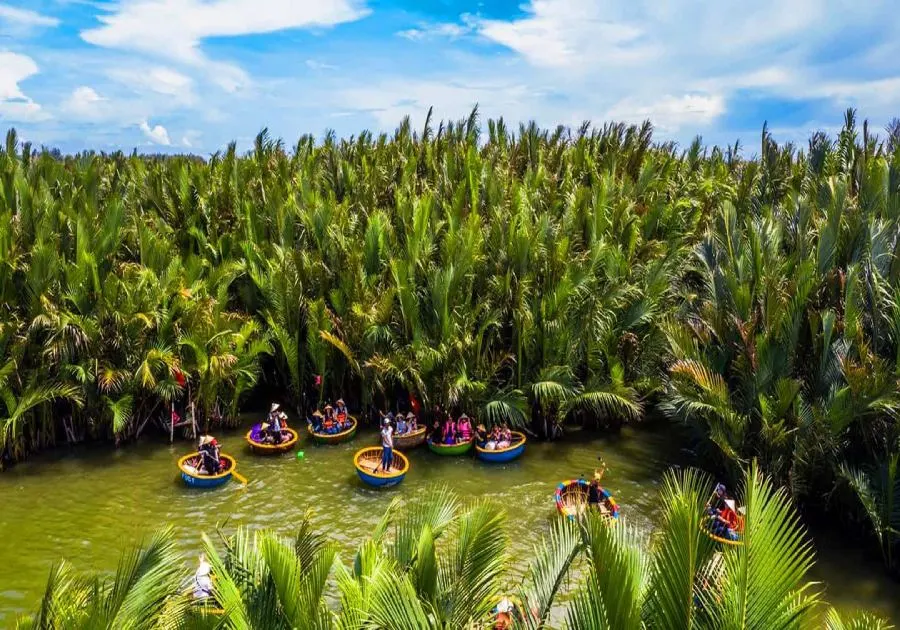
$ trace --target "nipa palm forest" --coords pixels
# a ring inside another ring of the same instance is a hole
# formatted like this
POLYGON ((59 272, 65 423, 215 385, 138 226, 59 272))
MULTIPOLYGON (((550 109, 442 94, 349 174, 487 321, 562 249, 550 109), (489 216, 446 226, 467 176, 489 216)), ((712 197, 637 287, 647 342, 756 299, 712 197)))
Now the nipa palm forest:
POLYGON ((394 133, 317 141, 307 134, 291 148, 261 132, 252 150, 242 156, 233 144, 208 159, 88 153, 68 157, 20 143, 12 130, 0 155, 0 457, 6 466, 51 445, 86 440, 122 443, 158 429, 172 404, 195 403, 198 416, 233 418, 261 386, 277 391, 300 413, 341 394, 357 410, 409 391, 425 404, 469 411, 484 423, 509 422, 543 436, 571 424, 611 428, 652 417, 686 429, 705 468, 733 481, 754 459, 808 516, 825 516, 879 549, 889 570, 900 571, 900 121, 878 134, 849 110, 837 138, 816 132, 805 146, 779 145, 764 126, 758 147, 706 148, 699 139, 687 147, 653 140, 651 125, 543 129, 533 124, 511 129, 501 120, 481 124, 476 109, 467 120, 414 127, 407 118, 394 133))

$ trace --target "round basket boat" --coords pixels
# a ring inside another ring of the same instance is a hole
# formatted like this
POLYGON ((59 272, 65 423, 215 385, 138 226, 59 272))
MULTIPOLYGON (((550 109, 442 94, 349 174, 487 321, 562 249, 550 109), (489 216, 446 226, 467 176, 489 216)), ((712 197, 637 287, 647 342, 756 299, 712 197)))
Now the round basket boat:
POLYGON ((402 482, 410 466, 408 458, 398 451, 393 450, 393 464, 391 470, 387 472, 381 471, 375 472, 381 463, 382 447, 367 447, 358 451, 354 456, 354 465, 361 480, 368 485, 375 487, 387 487, 394 486, 402 482))
POLYGON ((426 441, 427 427, 423 426, 415 431, 393 436, 395 448, 409 449, 417 447, 421 445, 426 441))
MULTIPOLYGON (((558 485, 555 494, 555 502, 558 512, 572 520, 581 516, 587 511, 589 504, 589 491, 590 483, 583 479, 563 481, 558 485)), ((600 490, 603 501, 599 504, 600 514, 611 522, 619 517, 619 508, 609 491, 600 486, 600 490)))
POLYGON ((483 448, 477 444, 475 446, 476 454, 479 459, 486 462, 501 463, 508 462, 516 459, 522 455, 525 451, 526 437, 524 433, 512 431, 512 441, 510 446, 500 449, 491 450, 483 448))
POLYGON ((352 426, 336 434, 320 433, 313 431, 312 426, 308 425, 307 430, 309 434, 316 443, 321 444, 337 444, 351 440, 355 436, 358 425, 357 419, 352 416, 348 416, 352 426))
POLYGON ((236 466, 236 460, 231 456, 220 453, 220 461, 224 460, 226 464, 225 469, 221 472, 215 475, 205 475, 197 473, 192 463, 198 461, 200 454, 195 452, 179 459, 178 466, 183 482, 189 486, 199 488, 211 488, 221 486, 231 480, 236 466))
POLYGON ((700 524, 700 530, 708 537, 714 541, 725 545, 737 547, 743 545, 744 516, 738 515, 737 526, 735 530, 738 535, 738 539, 734 540, 721 537, 713 533, 709 528, 710 522, 709 518, 704 518, 700 524))
POLYGON ((287 434, 287 439, 283 439, 281 443, 277 444, 264 443, 255 441, 251 439, 252 431, 248 431, 245 438, 249 445, 252 452, 259 455, 274 455, 289 452, 295 446, 299 439, 299 433, 293 429, 287 428, 282 430, 282 435, 287 434))
POLYGON ((474 444, 474 437, 467 441, 448 445, 435 443, 430 440, 427 441, 428 446, 431 451, 439 455, 446 456, 456 456, 465 454, 471 450, 474 444))

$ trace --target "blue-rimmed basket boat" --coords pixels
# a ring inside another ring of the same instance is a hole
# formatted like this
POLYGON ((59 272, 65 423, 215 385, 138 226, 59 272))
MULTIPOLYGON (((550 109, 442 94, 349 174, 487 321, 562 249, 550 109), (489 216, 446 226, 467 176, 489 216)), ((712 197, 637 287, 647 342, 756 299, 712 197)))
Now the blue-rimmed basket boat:
POLYGON ((414 431, 402 434, 394 434, 393 439, 395 448, 409 449, 417 447, 421 445, 426 441, 427 427, 423 426, 414 431))
POLYGON ((430 450, 438 455, 447 456, 456 456, 468 453, 472 448, 474 444, 474 437, 468 441, 452 444, 435 443, 429 439, 427 443, 430 450))
POLYGON ((314 441, 319 444, 336 444, 349 441, 356 435, 358 423, 355 417, 349 415, 349 420, 351 423, 351 427, 335 434, 321 433, 314 431, 311 424, 307 426, 307 431, 314 441))
POLYGON ((299 439, 299 433, 293 429, 287 428, 282 430, 283 437, 287 433, 287 439, 283 439, 281 443, 277 444, 272 444, 255 441, 251 439, 252 431, 248 431, 245 438, 249 445, 252 452, 258 455, 272 455, 290 452, 297 443, 299 439))
POLYGON ((499 463, 505 463, 516 459, 522 455, 525 451, 526 437, 524 433, 513 431, 511 443, 507 448, 489 450, 477 444, 475 446, 476 454, 479 459, 486 462, 499 463))
POLYGON ((192 464, 192 462, 199 464, 200 458, 200 453, 194 453, 181 457, 178 462, 178 466, 182 479, 187 486, 198 488, 212 488, 224 485, 230 481, 235 472, 236 464, 236 459, 228 455, 220 454, 220 460, 226 461, 226 466, 224 470, 215 475, 208 475, 200 474, 195 471, 197 467, 192 464))
POLYGON ((397 450, 393 451, 393 464, 391 470, 387 472, 379 471, 375 472, 380 466, 382 454, 382 447, 367 447, 358 451, 354 456, 354 465, 361 480, 368 485, 375 487, 388 487, 397 485, 402 482, 410 466, 408 458, 397 450))
MULTIPOLYGON (((573 520, 585 514, 589 506, 589 493, 590 483, 583 479, 562 481, 557 487, 554 498, 557 509, 559 513, 573 520)), ((619 508, 610 492, 601 486, 600 491, 602 500, 598 507, 601 515, 610 522, 614 522, 619 517, 619 508)))

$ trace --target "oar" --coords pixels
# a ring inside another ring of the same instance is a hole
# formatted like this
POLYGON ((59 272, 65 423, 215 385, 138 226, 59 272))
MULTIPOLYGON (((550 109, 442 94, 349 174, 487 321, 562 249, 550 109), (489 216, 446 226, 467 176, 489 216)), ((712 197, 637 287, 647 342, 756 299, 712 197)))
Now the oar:
POLYGON ((245 486, 248 485, 248 480, 237 472, 236 471, 232 471, 232 476, 234 477, 245 486))

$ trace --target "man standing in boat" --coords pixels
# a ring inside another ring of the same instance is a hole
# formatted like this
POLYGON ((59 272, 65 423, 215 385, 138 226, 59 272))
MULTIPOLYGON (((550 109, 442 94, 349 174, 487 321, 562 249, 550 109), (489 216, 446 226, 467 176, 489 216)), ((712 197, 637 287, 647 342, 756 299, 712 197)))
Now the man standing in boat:
POLYGON ((382 452, 382 457, 381 462, 374 472, 380 468, 386 473, 391 471, 393 457, 392 453, 393 447, 393 429, 389 420, 386 416, 383 420, 383 427, 381 432, 382 452))

